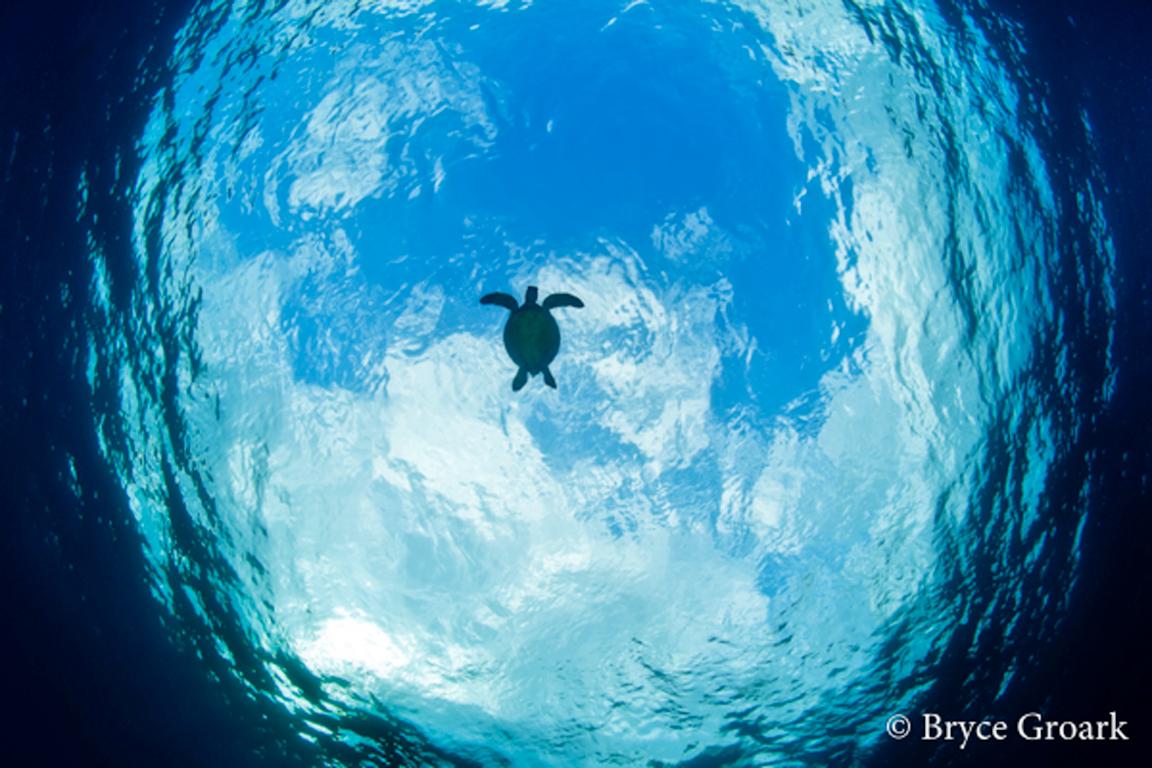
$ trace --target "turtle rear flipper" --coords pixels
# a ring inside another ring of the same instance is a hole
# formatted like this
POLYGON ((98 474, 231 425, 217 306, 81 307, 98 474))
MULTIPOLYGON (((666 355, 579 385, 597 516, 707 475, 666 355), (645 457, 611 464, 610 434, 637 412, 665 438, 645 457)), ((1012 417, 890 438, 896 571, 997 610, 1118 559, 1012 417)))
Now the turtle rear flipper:
POLYGON ((557 385, 555 380, 549 369, 546 366, 542 371, 544 383, 551 388, 556 389, 557 385))
POLYGON ((484 305, 496 305, 501 306, 511 311, 515 311, 518 307, 517 299, 507 293, 495 292, 484 295, 479 302, 484 305))
POLYGON ((565 293, 555 293, 548 296, 544 301, 542 305, 544 309, 548 310, 559 307, 569 307, 580 308, 584 307, 584 303, 577 297, 573 295, 565 293))
POLYGON ((519 391, 526 384, 528 377, 528 370, 522 367, 518 371, 513 380, 512 387, 513 391, 519 391))

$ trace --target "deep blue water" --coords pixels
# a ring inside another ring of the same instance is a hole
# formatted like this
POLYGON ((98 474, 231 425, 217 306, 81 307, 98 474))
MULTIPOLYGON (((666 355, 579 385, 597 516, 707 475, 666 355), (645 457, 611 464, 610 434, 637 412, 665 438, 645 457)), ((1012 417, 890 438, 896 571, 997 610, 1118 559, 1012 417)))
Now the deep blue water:
POLYGON ((8 694, 19 710, 3 749, 21 764, 198 765, 986 765, 1061 758, 1122 765, 1142 742, 1148 668, 1137 628, 1147 611, 1148 391, 1148 114, 1142 14, 1127 4, 1037 8, 975 3, 361 3, 302 1, 8 12, 3 21, 3 405, 8 694), (958 744, 886 736, 890 715, 1012 720, 1033 710, 1053 719, 1127 718, 1132 743, 958 744), (564 336, 551 391, 536 377, 518 394, 499 339, 504 311, 477 303, 490 290, 521 295, 528 285, 581 295, 585 308, 556 310, 564 336))

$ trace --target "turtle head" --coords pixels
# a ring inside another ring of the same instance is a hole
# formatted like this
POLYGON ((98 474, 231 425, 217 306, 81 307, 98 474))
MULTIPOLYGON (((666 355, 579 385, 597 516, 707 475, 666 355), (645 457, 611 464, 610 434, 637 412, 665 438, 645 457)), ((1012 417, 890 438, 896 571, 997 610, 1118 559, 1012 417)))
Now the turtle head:
POLYGON ((536 286, 529 286, 526 291, 525 295, 524 304, 526 306, 535 305, 537 302, 538 290, 536 286))

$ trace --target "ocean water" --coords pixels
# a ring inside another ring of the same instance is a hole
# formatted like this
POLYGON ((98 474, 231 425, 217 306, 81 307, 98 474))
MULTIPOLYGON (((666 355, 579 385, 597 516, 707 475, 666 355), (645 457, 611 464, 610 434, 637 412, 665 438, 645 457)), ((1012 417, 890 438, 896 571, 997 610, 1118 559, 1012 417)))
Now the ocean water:
MULTIPOLYGON (((39 378, 64 370, 75 402, 59 435, 46 427, 57 467, 35 498, 79 503, 89 522, 58 512, 43 525, 70 579, 103 573, 108 549, 76 549, 86 526, 113 530, 122 583, 138 586, 114 633, 152 632, 143 679, 174 653, 187 671, 164 690, 196 692, 158 720, 197 720, 200 695, 209 721, 237 719, 219 745, 178 752, 192 764, 619 766, 856 765, 961 759, 954 743, 904 753, 884 729, 890 715, 937 710, 975 718, 1045 709, 1051 649, 1083 622, 1087 551, 1109 455, 1100 425, 1119 416, 1125 281, 1108 200, 1113 193, 1092 113, 1037 76, 1027 22, 979 2, 513 2, 297 0, 275 3, 205 0, 140 33, 159 42, 128 58, 132 98, 105 104, 106 130, 74 149, 74 173, 50 176, 72 215, 67 279, 57 291, 68 322, 29 341, 32 351, 63 338, 63 354, 11 385, 13 425, 39 378), (580 296, 586 306, 554 310, 563 335, 552 391, 535 377, 518 393, 500 335, 507 313, 477 300, 491 290, 522 296, 528 286, 580 296)), ((81 748, 154 765, 162 745, 139 751, 89 735, 81 748)))

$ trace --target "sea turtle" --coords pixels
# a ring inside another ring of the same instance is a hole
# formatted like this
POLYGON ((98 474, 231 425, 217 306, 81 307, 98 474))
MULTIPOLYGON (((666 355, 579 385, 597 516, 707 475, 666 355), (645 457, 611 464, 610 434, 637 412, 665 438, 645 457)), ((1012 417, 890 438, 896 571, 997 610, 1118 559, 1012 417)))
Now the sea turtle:
POLYGON ((529 376, 542 373, 546 385, 553 388, 557 386, 548 366, 555 357, 560 347, 560 333, 558 325, 548 310, 559 307, 584 307, 583 302, 575 296, 564 293, 550 294, 541 304, 537 304, 538 288, 530 285, 526 291, 523 305, 518 306, 516 299, 511 295, 497 292, 484 295, 480 300, 481 304, 502 306, 511 312, 504 329, 503 337, 506 351, 519 368, 512 382, 513 391, 519 391, 525 384, 529 376))

